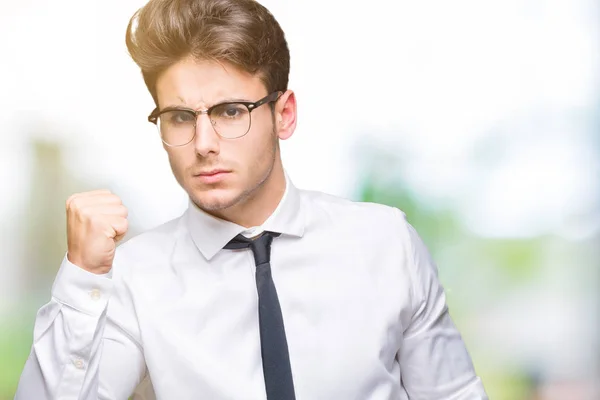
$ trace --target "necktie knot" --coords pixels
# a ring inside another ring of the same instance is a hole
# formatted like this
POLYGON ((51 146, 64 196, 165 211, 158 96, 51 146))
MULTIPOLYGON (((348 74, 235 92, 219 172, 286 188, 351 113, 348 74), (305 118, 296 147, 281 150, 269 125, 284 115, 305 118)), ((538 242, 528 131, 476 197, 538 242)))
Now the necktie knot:
POLYGON ((254 256, 256 267, 270 262, 270 255, 271 245, 273 238, 279 236, 279 233, 265 231, 265 232, 258 237, 253 239, 247 238, 240 234, 233 238, 224 248, 227 249, 240 249, 250 247, 254 256))

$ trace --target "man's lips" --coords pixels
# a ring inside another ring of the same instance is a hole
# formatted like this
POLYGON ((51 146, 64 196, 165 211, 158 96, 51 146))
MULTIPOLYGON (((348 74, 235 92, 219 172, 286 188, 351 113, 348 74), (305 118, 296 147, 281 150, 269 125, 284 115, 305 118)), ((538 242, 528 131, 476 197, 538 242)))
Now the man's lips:
POLYGON ((219 174, 229 173, 230 171, 218 169, 214 169, 216 170, 205 171, 195 174, 195 176, 213 176, 219 174))
POLYGON ((194 175, 194 177, 204 183, 210 184, 211 183, 216 183, 224 179, 231 171, 224 170, 218 169, 214 169, 216 170, 203 171, 194 175))

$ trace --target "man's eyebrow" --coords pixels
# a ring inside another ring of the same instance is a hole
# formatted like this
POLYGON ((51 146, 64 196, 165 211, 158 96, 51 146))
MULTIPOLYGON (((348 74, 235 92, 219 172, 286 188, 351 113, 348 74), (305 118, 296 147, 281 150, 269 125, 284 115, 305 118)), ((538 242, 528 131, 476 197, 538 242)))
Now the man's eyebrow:
POLYGON ((214 103, 217 104, 225 102, 252 102, 247 99, 241 98, 226 98, 224 99, 218 103, 214 103))
POLYGON ((168 111, 194 111, 192 108, 180 105, 170 105, 160 109, 161 112, 168 111))
MULTIPOLYGON (((246 98, 236 97, 224 97, 226 98, 222 98, 219 100, 214 102, 207 106, 207 108, 209 108, 215 105, 222 104, 222 103, 241 102, 253 102, 246 98)), ((184 108, 187 106, 179 106, 184 108)), ((184 103, 186 102, 181 102, 184 103)))
MULTIPOLYGON (((219 101, 212 104, 207 109, 212 107, 216 105, 227 103, 254 103, 248 99, 240 98, 224 98, 219 101)), ((195 109, 191 107, 184 105, 177 105, 171 104, 161 109, 160 111, 169 111, 174 110, 172 111, 182 110, 195 111, 195 109)), ((185 103, 179 96, 178 99, 185 103)))

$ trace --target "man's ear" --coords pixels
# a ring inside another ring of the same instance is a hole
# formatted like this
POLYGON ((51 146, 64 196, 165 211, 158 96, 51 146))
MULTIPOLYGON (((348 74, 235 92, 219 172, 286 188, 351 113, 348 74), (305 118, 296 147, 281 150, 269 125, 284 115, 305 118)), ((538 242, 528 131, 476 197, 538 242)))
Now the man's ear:
POLYGON ((291 90, 287 90, 277 101, 275 118, 276 124, 276 130, 278 138, 282 140, 286 140, 292 136, 295 130, 297 122, 297 106, 294 92, 291 90))

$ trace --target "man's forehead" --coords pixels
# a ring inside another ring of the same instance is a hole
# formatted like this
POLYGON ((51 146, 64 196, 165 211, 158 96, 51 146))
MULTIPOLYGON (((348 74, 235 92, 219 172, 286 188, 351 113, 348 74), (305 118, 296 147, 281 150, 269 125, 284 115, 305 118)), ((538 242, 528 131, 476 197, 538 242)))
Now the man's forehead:
POLYGON ((208 106, 226 101, 254 101, 253 98, 262 93, 264 86, 260 77, 239 70, 232 65, 227 65, 210 61, 194 61, 184 60, 166 70, 157 81, 157 93, 160 103, 175 103, 188 106, 208 106))

